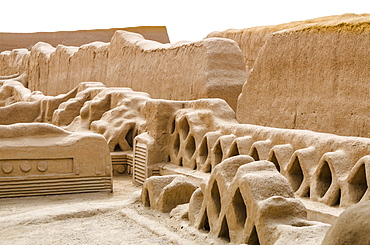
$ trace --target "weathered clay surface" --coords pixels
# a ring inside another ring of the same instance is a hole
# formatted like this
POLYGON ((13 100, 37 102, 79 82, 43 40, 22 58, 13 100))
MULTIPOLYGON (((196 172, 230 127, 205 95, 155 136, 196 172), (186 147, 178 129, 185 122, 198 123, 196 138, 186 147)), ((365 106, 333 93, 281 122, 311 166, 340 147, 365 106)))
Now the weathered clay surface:
MULTIPOLYGON (((367 181, 370 177, 367 172, 370 152, 370 142, 369 138, 347 137, 302 130, 279 129, 245 124, 238 124, 235 119, 235 114, 223 100, 200 100, 184 102, 156 100, 152 99, 146 103, 147 132, 145 136, 151 138, 152 143, 144 145, 148 155, 144 155, 146 164, 150 165, 165 162, 203 172, 211 172, 221 161, 237 155, 248 155, 257 160, 268 160, 274 163, 278 171, 289 180, 296 195, 300 197, 306 197, 313 201, 318 201, 330 206, 337 206, 346 207, 361 201, 369 200, 369 194, 367 181), (164 111, 163 116, 158 115, 157 111, 164 111)), ((140 134, 137 139, 142 139, 140 134)))
MULTIPOLYGON (((370 177, 370 139, 335 135, 367 136, 367 81, 369 76, 367 67, 368 53, 369 15, 343 15, 245 31, 251 38, 247 51, 251 53, 249 62, 253 66, 238 102, 238 111, 235 115, 236 98, 246 74, 240 51, 234 41, 220 38, 209 38, 199 42, 165 45, 143 39, 140 35, 120 31, 116 32, 110 43, 96 42, 79 47, 53 46, 40 42, 29 51, 21 50, 0 53, 0 61, 4 71, 9 72, 0 78, 0 139, 5 157, 0 170, 7 177, 27 176, 32 171, 46 172, 49 160, 59 160, 55 172, 81 176, 86 173, 96 181, 102 176, 104 189, 108 189, 111 171, 109 150, 117 172, 132 172, 134 182, 144 184, 142 200, 145 205, 161 211, 183 220, 188 218, 191 224, 227 241, 252 244, 320 244, 329 226, 307 220, 307 211, 299 199, 341 209, 370 199, 367 181, 370 177), (92 158, 108 157, 96 165, 74 167, 74 159, 89 154, 86 163, 92 158), (65 94, 46 96, 40 92, 30 92, 34 89, 45 89, 47 94, 58 94, 64 89, 65 94), (153 98, 146 93, 120 87, 124 84, 136 90, 150 92, 153 98), (73 133, 54 126, 35 122, 53 123, 73 133), (202 99, 190 101, 183 100, 218 97, 226 99, 202 99), (101 134, 87 137, 91 131, 101 134), (30 123, 7 126, 17 122, 30 123), (14 154, 9 147, 18 148, 14 154), (320 131, 295 130, 299 128, 320 131), (177 99, 172 101, 157 98, 177 99), (172 171, 178 175, 167 175, 172 171), (268 125, 282 128, 264 127, 268 125), (249 122, 257 125, 239 123, 249 122)), ((336 241, 331 237, 346 233, 340 220, 337 227, 333 227, 324 242, 336 241)), ((84 191, 92 187, 84 181, 79 190, 84 191)), ((53 178, 45 173, 40 177, 53 178)), ((343 220, 349 220, 345 213, 343 220)))
POLYGON ((330 228, 325 237, 323 241, 322 245, 348 245, 352 244, 365 245, 370 243, 369 228, 370 210, 369 201, 367 201, 353 206, 345 210, 339 217, 335 224, 330 228))
POLYGON ((104 191, 112 191, 112 181, 111 177, 112 173, 109 151, 105 140, 101 135, 89 133, 80 134, 68 132, 58 127, 49 124, 33 123, 25 123, 27 124, 0 125, 0 156, 0 197, 30 196, 34 195, 57 194, 89 192, 104 191))
POLYGON ((51 123, 64 128, 72 132, 78 131, 82 132, 89 131, 95 132, 103 135, 107 140, 110 151, 118 150, 121 151, 132 150, 134 137, 138 134, 144 132, 145 125, 144 106, 147 101, 151 99, 148 94, 134 91, 129 88, 107 88, 104 84, 96 82, 88 82, 82 83, 67 93, 56 96, 46 96, 41 93, 31 92, 20 83, 12 80, 6 80, 0 88, 0 125, 5 125, 22 122, 25 123, 38 122, 51 123))
POLYGON ((326 21, 302 25, 271 34, 262 48, 244 86, 238 103, 237 116, 239 122, 274 127, 293 129, 305 129, 334 134, 367 137, 369 136, 370 126, 367 119, 369 80, 370 75, 367 63, 370 56, 369 47, 370 19, 369 15, 345 15, 341 17, 331 18, 326 21))
POLYGON ((251 156, 234 156, 217 165, 210 177, 209 181, 194 193, 189 205, 189 220, 196 228, 207 230, 211 233, 228 241, 237 243, 256 244, 319 244, 323 238, 329 225, 307 221, 305 206, 294 198, 293 191, 289 183, 276 169, 272 162, 264 161, 255 162, 251 156))
POLYGON ((55 95, 66 93, 82 82, 89 81, 102 82, 108 86, 129 87, 137 91, 148 92, 153 98, 160 99, 192 100, 202 98, 221 98, 227 101, 233 109, 236 109, 237 98, 246 79, 246 70, 240 48, 233 40, 218 38, 209 38, 201 41, 178 44, 163 44, 145 39, 139 34, 122 31, 117 31, 113 36, 110 43, 96 42, 84 45, 78 48, 59 45, 55 48, 49 44, 40 42, 33 46, 30 52, 21 53, 17 51, 1 53, 0 67, 4 67, 4 75, 25 74, 24 84, 33 91, 40 91, 48 95, 55 95), (17 70, 14 63, 22 63, 21 67, 17 70))
POLYGON ((206 36, 209 37, 219 37, 231 39, 237 42, 241 49, 246 63, 247 68, 252 69, 255 62, 258 57, 259 52, 269 38, 271 34, 289 29, 321 22, 331 21, 337 19, 345 20, 346 18, 350 19, 359 15, 347 14, 346 15, 332 16, 321 17, 307 20, 297 21, 275 25, 264 26, 260 26, 243 29, 229 29, 225 31, 216 31, 211 33, 206 36))
POLYGON ((143 186, 141 198, 144 205, 163 212, 169 212, 178 205, 189 203, 190 198, 193 193, 197 187, 183 176, 177 175, 168 175, 166 176, 153 176, 147 179, 143 186))

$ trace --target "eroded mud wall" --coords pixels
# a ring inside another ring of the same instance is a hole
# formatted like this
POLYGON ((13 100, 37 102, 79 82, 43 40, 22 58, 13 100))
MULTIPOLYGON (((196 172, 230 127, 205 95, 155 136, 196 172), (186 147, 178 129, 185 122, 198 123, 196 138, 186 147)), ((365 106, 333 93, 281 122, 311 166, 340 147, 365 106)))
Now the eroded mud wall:
POLYGON ((173 44, 163 44, 145 39, 139 34, 123 31, 117 31, 113 37, 110 43, 96 42, 77 47, 59 45, 55 48, 49 44, 41 42, 32 47, 31 51, 27 52, 17 59, 15 52, 2 52, 0 56, 4 75, 9 75, 22 72, 27 75, 23 84, 33 91, 40 91, 47 95, 56 95, 70 91, 81 82, 88 81, 103 82, 106 86, 129 87, 137 91, 147 92, 157 99, 191 100, 202 98, 221 98, 227 101, 232 108, 236 109, 237 98, 246 79, 246 71, 242 55, 239 47, 233 40, 218 38, 210 38, 199 41, 173 44), (17 70, 13 64, 15 59, 17 64, 25 64, 17 70))
POLYGON ((324 22, 307 24, 275 33, 270 36, 261 50, 247 81, 244 86, 238 103, 237 116, 239 122, 267 126, 292 129, 305 129, 322 132, 344 135, 368 137, 370 130, 368 116, 370 71, 368 63, 370 56, 369 46, 370 42, 370 15, 346 15, 341 18, 335 18, 324 22))
POLYGON ((263 46, 271 34, 276 32, 309 24, 316 23, 324 22, 332 20, 340 20, 351 19, 360 15, 352 14, 346 14, 344 15, 332 16, 328 16, 311 19, 280 24, 278 25, 260 26, 242 29, 230 29, 223 31, 215 31, 207 35, 207 37, 219 37, 231 39, 237 42, 241 49, 246 63, 246 66, 250 69, 252 69, 253 65, 257 58, 260 50, 263 46))

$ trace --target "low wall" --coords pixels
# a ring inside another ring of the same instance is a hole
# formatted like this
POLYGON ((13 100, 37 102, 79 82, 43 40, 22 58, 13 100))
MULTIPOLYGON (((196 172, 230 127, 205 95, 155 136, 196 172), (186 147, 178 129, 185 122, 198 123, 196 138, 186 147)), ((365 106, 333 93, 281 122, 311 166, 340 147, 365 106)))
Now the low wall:
POLYGON ((341 135, 369 137, 370 127, 368 116, 370 73, 368 62, 370 55, 369 45, 370 27, 370 15, 346 15, 341 18, 334 18, 324 22, 303 25, 275 33, 270 36, 262 49, 239 98, 237 112, 237 118, 240 123, 246 123, 258 125, 292 129, 304 129, 341 135))

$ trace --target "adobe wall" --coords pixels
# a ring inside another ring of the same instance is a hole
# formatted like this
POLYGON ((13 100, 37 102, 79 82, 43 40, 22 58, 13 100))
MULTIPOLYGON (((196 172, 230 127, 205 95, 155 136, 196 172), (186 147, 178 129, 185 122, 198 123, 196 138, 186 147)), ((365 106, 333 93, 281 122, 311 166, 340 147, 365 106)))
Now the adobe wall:
POLYGON ((253 65, 257 58, 260 50, 263 46, 270 35, 276 32, 300 26, 313 23, 318 23, 337 19, 339 20, 350 19, 358 15, 354 14, 347 14, 343 15, 333 16, 328 16, 311 19, 280 24, 278 25, 260 26, 242 29, 230 29, 223 31, 215 31, 207 35, 207 37, 219 37, 231 39, 237 42, 241 49, 245 60, 246 65, 248 69, 252 69, 253 65))
POLYGON ((261 50, 246 83, 244 84, 242 93, 238 101, 237 118, 240 123, 244 123, 291 129, 304 129, 341 135, 369 137, 370 126, 368 120, 369 91, 370 71, 368 67, 369 56, 370 15, 345 15, 341 18, 337 17, 323 22, 303 25, 275 33, 270 36, 261 50))
POLYGON ((71 31, 47 32, 25 33, 0 33, 0 52, 8 50, 9 51, 14 49, 25 48, 31 49, 37 42, 45 42, 55 46, 60 45, 58 44, 69 46, 80 46, 87 43, 98 41, 105 42, 109 42, 116 30, 123 30, 141 34, 147 39, 163 43, 169 43, 170 41, 168 36, 166 26, 141 26, 139 27, 116 28, 106 29, 85 30, 71 31))
POLYGON ((117 31, 112 38, 110 43, 96 42, 84 45, 79 48, 59 45, 55 48, 49 44, 41 42, 32 47, 31 51, 20 54, 17 50, 0 53, 0 70, 6 75, 24 72, 27 76, 22 83, 33 91, 40 91, 47 95, 56 95, 70 91, 81 82, 88 81, 102 82, 108 86, 129 87, 137 91, 148 92, 153 98, 160 99, 190 100, 202 98, 224 98, 235 111, 237 98, 246 79, 246 72, 241 52, 237 44, 231 40, 220 38, 210 38, 195 42, 172 44, 163 44, 145 39, 139 34, 122 31, 117 31))

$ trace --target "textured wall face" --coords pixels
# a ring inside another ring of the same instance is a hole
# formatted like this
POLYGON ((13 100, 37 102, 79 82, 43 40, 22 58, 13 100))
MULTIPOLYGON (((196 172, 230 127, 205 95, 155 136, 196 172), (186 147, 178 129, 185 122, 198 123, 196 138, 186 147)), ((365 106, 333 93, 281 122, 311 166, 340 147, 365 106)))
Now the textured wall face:
POLYGON ((161 45, 158 43, 143 40, 139 35, 135 35, 125 32, 116 32, 112 39, 109 49, 107 72, 107 77, 106 81, 109 86, 121 86, 122 83, 131 88, 138 91, 144 91, 150 93, 153 98, 160 98, 180 100, 190 100, 202 98, 212 98, 219 97, 225 99, 235 110, 236 106, 236 100, 246 79, 246 72, 243 63, 243 59, 240 50, 235 42, 230 40, 216 38, 208 39, 196 42, 183 44, 178 46, 161 45))
MULTIPOLYGON (((300 21, 296 21, 288 23, 278 24, 280 25, 260 26, 243 29, 231 29, 224 31, 216 31, 211 33, 206 37, 219 37, 231 39, 237 42, 240 47, 244 57, 247 68, 252 69, 255 62, 261 49, 269 38, 271 34, 280 31, 286 30, 291 28, 295 28, 309 24, 316 23, 331 21, 351 19, 361 15, 349 14, 333 16, 328 16, 311 19, 300 21)), ((366 16, 365 14, 360 16, 366 16)))
POLYGON ((0 76, 6 76, 13 75, 19 73, 23 73, 27 68, 29 55, 29 51, 26 49, 13 49, 15 50, 0 53, 0 76))
MULTIPOLYGON (((241 52, 237 44, 232 40, 217 38, 211 38, 196 42, 180 44, 161 44, 157 42, 145 40, 141 35, 117 30, 110 43, 96 42, 84 45, 78 48, 59 45, 55 48, 48 44, 40 42, 35 45, 27 55, 22 56, 28 59, 24 62, 28 78, 24 85, 28 84, 28 88, 40 91, 48 95, 56 95, 68 92, 82 82, 89 81, 102 82, 108 86, 123 87, 129 87, 137 91, 147 92, 151 94, 153 98, 160 99, 190 100, 202 98, 221 98, 227 101, 234 110, 236 109, 237 98, 246 79, 246 70, 241 52)), ((0 57, 1 66, 3 70, 12 74, 20 71, 13 70, 11 55, 3 52, 0 57)))
POLYGON ((305 129, 322 132, 344 135, 368 137, 370 130, 368 121, 369 89, 370 71, 368 65, 370 54, 369 46, 370 28, 370 18, 366 16, 358 16, 351 19, 340 19, 303 26, 275 33, 269 38, 261 51, 244 87, 238 103, 237 116, 239 122, 267 126, 292 129, 305 129))

